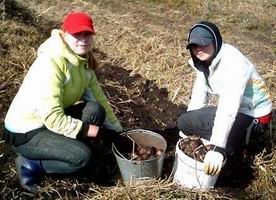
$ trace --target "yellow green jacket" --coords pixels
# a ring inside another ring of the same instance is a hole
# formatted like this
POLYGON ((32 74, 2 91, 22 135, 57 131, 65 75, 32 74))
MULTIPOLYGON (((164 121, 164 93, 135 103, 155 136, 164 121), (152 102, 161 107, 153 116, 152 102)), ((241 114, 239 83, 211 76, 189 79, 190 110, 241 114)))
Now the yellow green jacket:
POLYGON ((83 58, 74 53, 66 44, 61 37, 62 31, 58 30, 53 30, 50 37, 39 47, 36 59, 27 73, 19 90, 11 104, 5 119, 5 126, 9 131, 19 133, 24 133, 44 126, 53 132, 64 135, 71 138, 75 138, 82 128, 83 124, 81 120, 73 118, 64 114, 64 108, 74 104, 82 100, 90 101, 95 100, 105 108, 106 114, 106 119, 105 124, 116 131, 121 131, 122 128, 109 103, 103 92, 94 72, 92 69, 88 68, 88 62, 86 58, 83 58))

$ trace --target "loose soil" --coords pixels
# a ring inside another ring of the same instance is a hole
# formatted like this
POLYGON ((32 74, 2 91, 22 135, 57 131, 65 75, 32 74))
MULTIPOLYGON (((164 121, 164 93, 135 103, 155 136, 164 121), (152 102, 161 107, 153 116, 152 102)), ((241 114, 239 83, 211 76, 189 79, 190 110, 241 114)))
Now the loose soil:
POLYGON ((201 162, 203 162, 205 156, 208 150, 210 150, 210 146, 204 145, 203 141, 198 137, 196 136, 189 136, 186 138, 180 140, 178 148, 182 151, 182 152, 191 158, 201 162))

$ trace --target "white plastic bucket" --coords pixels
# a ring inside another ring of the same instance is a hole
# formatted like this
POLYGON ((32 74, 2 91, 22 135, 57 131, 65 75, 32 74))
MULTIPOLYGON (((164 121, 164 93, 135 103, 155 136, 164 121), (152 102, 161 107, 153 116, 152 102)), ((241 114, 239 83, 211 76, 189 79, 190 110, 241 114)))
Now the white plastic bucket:
MULTIPOLYGON (((176 147, 175 158, 173 169, 173 181, 177 184, 185 188, 193 189, 197 189, 203 191, 213 188, 217 180, 218 176, 217 174, 213 176, 205 174, 204 169, 204 163, 196 160, 192 158, 187 155, 179 148, 179 143, 184 139, 180 139, 177 143, 176 147)), ((226 161, 224 161, 223 165, 224 167, 224 165, 226 161)), ((205 140, 204 143, 206 142, 205 140)))

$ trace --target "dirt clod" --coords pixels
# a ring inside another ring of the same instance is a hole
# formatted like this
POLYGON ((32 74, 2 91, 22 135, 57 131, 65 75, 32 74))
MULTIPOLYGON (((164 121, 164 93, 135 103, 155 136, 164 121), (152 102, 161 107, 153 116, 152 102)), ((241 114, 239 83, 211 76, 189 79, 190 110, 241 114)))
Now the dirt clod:
POLYGON ((183 139, 179 144, 179 148, 187 155, 192 158, 198 161, 203 162, 205 156, 208 150, 210 150, 210 145, 204 145, 202 141, 199 137, 195 136, 188 136, 188 137, 183 139))

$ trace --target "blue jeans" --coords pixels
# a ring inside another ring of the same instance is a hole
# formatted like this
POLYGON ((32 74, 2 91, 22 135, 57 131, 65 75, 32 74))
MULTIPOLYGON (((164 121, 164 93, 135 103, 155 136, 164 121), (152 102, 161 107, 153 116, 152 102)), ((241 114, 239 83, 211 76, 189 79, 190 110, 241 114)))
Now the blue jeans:
MULTIPOLYGON (((91 160, 92 152, 90 146, 88 146, 85 140, 80 140, 74 139, 55 133, 51 131, 46 128, 39 128, 41 129, 33 130, 32 133, 36 132, 33 137, 26 142, 15 147, 16 151, 28 159, 41 160, 42 166, 46 173, 70 173, 75 172, 89 164, 91 160)), ((87 123, 96 125, 101 126, 105 119, 105 111, 103 107, 99 104, 95 102, 89 102, 71 106, 65 109, 65 114, 69 115, 75 118, 78 118, 87 123)))

